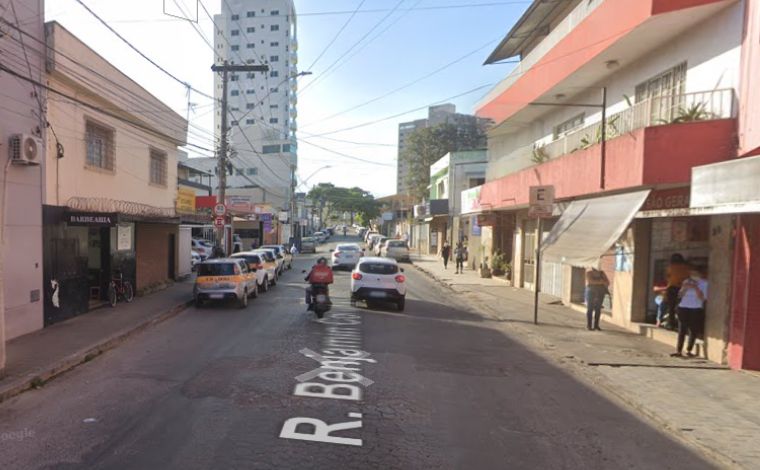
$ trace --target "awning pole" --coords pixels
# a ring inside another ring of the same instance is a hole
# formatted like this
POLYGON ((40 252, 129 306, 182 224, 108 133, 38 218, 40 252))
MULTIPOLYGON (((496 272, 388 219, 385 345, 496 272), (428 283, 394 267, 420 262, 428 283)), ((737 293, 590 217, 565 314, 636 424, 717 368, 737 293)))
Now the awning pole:
POLYGON ((541 259, 541 250, 542 228, 542 218, 539 217, 537 221, 536 253, 535 258, 534 294, 534 324, 538 325, 538 309, 540 285, 540 275, 541 271, 540 267, 541 259))

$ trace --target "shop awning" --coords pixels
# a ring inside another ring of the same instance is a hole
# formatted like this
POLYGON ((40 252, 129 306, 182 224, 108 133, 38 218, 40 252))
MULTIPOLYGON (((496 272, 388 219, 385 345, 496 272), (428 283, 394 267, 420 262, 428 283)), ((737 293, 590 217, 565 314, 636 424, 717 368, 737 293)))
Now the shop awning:
POLYGON ((650 191, 646 190, 637 192, 571 202, 562 214, 542 245, 543 260, 550 262, 562 263, 580 267, 597 266, 600 258, 618 240, 648 196, 650 191))

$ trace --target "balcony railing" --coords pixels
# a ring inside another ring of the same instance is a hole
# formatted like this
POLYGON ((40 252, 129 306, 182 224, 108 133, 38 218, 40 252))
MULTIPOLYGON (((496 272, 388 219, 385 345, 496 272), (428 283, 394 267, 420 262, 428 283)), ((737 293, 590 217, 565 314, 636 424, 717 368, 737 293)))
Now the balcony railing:
MULTIPOLYGON (((641 128, 678 123, 724 119, 735 117, 735 98, 733 89, 720 89, 710 91, 654 97, 637 103, 625 110, 607 117, 606 139, 609 140, 641 128)), ((536 146, 533 151, 536 162, 557 157, 595 145, 601 141, 601 121, 567 134, 561 138, 542 146, 536 146)))

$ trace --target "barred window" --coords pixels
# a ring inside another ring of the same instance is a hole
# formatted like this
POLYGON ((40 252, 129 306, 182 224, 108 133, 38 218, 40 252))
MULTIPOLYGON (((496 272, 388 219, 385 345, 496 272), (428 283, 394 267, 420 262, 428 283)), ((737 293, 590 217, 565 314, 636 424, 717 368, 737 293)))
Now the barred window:
POLYGON ((151 148, 150 152, 150 183, 153 184, 165 186, 167 185, 167 154, 151 148))
POLYGON ((106 170, 113 171, 114 167, 113 155, 114 141, 114 131, 89 121, 86 121, 86 141, 87 149, 86 164, 92 167, 101 168, 106 170))

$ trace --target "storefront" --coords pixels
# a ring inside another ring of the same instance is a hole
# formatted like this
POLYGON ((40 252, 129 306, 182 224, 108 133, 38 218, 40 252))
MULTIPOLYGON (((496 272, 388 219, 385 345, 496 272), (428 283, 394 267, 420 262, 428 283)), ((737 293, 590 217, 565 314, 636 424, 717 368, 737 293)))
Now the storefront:
POLYGON ((43 273, 45 298, 44 317, 46 326, 62 321, 88 311, 106 300, 108 287, 113 273, 120 270, 126 279, 134 283, 136 274, 135 223, 122 220, 114 213, 79 212, 71 211, 64 207, 45 205, 43 209, 44 230, 43 235, 43 273))

